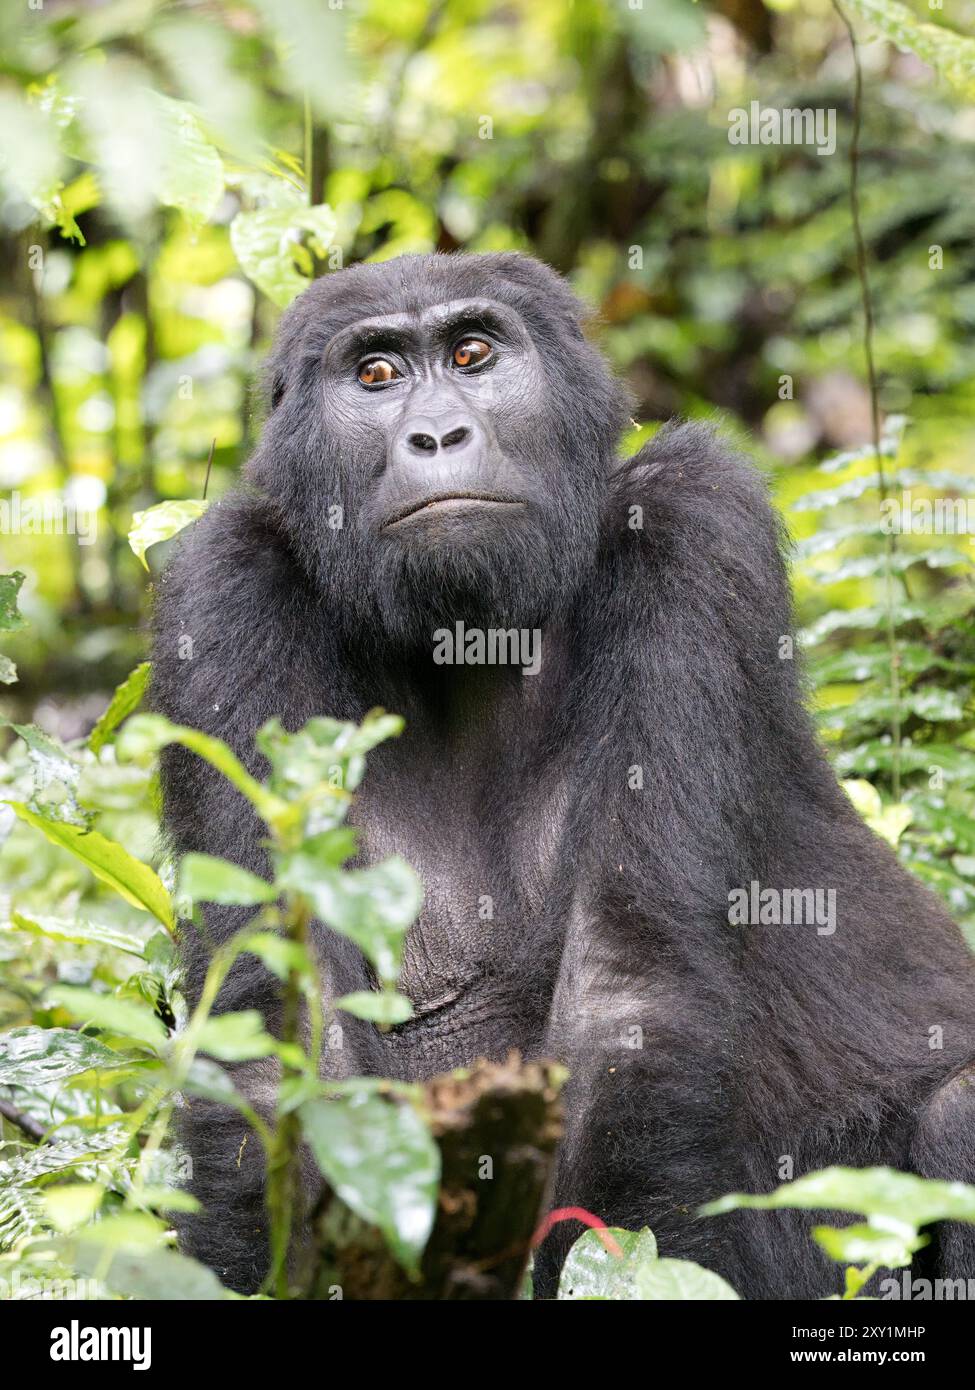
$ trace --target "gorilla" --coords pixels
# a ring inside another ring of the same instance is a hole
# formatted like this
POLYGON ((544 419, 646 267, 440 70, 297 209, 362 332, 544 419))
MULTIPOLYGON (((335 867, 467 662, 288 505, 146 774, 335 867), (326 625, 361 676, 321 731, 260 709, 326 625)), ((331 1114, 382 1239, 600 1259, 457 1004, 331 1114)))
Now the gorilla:
MULTIPOLYGON (((617 450, 629 414, 625 392, 583 333, 584 309, 559 275, 526 255, 417 255, 345 269, 314 282, 284 315, 270 360, 268 420, 242 483, 183 534, 157 594, 152 692, 156 710, 225 739, 259 776, 254 733, 272 715, 294 730, 318 714, 356 721, 377 704, 405 716, 405 735, 375 750, 351 816, 360 833, 359 865, 399 852, 418 869, 426 904, 408 939, 402 983, 416 1016, 388 1032, 349 1017, 342 1049, 327 1053, 328 1074, 415 1079, 510 1051, 563 1060, 571 1073, 552 1206, 583 1206, 613 1225, 653 1228, 662 1254, 697 1259, 750 1299, 817 1298, 839 1290, 842 1275, 808 1236, 820 1213, 744 1211, 701 1220, 699 1205, 732 1190, 771 1191, 788 1161, 795 1176, 833 1164, 887 1164, 930 1177, 975 1180, 973 961, 953 921, 856 814, 815 739, 788 641, 792 619, 782 531, 758 472, 698 424, 670 424, 627 460, 617 450)), ((267 1266, 262 1157, 235 1112, 194 1099, 184 1121, 202 1211, 187 1222, 183 1243, 236 1290, 255 1290, 267 1266)), ((205 851, 266 872, 261 828, 240 795, 195 755, 174 747, 163 759, 165 821, 174 852, 205 851)), ((318 924, 314 933, 327 997, 376 986, 358 950, 318 924)), ((183 944, 190 994, 199 989, 209 949, 245 924, 252 910, 213 906, 183 944)), ((917 1260, 931 1276, 975 1277, 975 1228, 945 1224, 917 1260)), ((275 981, 249 956, 230 974, 218 1007, 261 1009, 273 1030, 280 1015, 275 981)), ((535 1289, 550 1297, 572 1232, 564 1223, 540 1246, 535 1289)), ((259 1108, 272 1100, 274 1080, 260 1063, 243 1066, 236 1080, 259 1108)))

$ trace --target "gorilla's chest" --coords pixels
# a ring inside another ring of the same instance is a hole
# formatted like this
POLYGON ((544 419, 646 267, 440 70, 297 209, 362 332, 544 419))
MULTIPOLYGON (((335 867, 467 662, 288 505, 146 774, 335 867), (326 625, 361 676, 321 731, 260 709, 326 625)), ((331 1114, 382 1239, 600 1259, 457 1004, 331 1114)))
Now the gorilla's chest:
MULTIPOLYGON (((559 901, 568 885, 557 867, 565 797, 551 795, 510 807, 507 819, 481 803, 452 797, 449 785, 435 791, 428 786, 413 796, 378 785, 358 799, 354 817, 361 830, 362 860, 373 863, 394 852, 403 855, 416 869, 424 885, 424 906, 407 939, 400 988, 413 1002, 417 1019, 388 1039, 394 1073, 398 1057, 407 1047, 424 1054, 418 1070, 463 1064, 484 1053, 503 1055, 511 1046, 529 1050, 539 1039, 547 1010, 528 968, 532 936, 551 944, 559 901)), ((412 1062, 401 1069, 410 1075, 412 1062)))

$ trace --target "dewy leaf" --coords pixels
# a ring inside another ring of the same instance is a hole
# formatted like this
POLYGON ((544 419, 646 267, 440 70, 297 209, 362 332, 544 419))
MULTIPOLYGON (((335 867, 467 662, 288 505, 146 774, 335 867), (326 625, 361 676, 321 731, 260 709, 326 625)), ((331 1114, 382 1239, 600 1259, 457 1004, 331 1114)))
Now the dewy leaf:
POLYGON ((22 821, 42 831, 49 840, 71 852, 99 878, 120 893, 128 902, 149 912, 171 931, 174 926, 174 915, 171 901, 160 879, 149 866, 134 858, 120 845, 95 831, 87 831, 76 826, 41 816, 22 803, 10 801, 6 803, 22 821))
POLYGON ((787 1208, 836 1210, 863 1213, 877 1226, 886 1223, 888 1229, 902 1231, 940 1220, 961 1220, 975 1222, 975 1187, 963 1183, 926 1179, 885 1167, 858 1168, 832 1167, 802 1177, 766 1195, 730 1194, 702 1208, 701 1215, 716 1215, 742 1207, 761 1209, 787 1208))
POLYGON ((975 39, 944 26, 920 22, 908 7, 897 0, 849 0, 850 8, 869 22, 902 51, 913 52, 932 67, 963 95, 970 97, 975 96, 975 39))
POLYGON ((0 1034, 0 1086, 39 1087, 52 1082, 61 1082, 93 1069, 112 1070, 127 1060, 126 1056, 91 1037, 71 1029, 23 1027, 0 1034))
POLYGON ((646 1227, 638 1233, 612 1227, 607 1231, 586 1230, 573 1245, 566 1259, 560 1278, 557 1297, 561 1300, 610 1299, 615 1301, 639 1299, 635 1277, 642 1264, 657 1260, 657 1245, 652 1232, 646 1227), (611 1236, 623 1253, 619 1255, 608 1249, 604 1237, 611 1236))
POLYGON ((132 550, 147 571, 149 567, 145 558, 146 552, 152 545, 170 539, 205 512, 210 503, 204 499, 185 499, 161 502, 134 514, 131 528, 128 533, 128 540, 132 550))
POLYGON ((134 715, 121 730, 116 742, 117 756, 123 761, 155 754, 168 743, 176 742, 197 753, 224 775, 251 803, 263 819, 270 824, 289 813, 289 805, 251 776, 229 747, 222 740, 194 729, 173 724, 160 714, 134 715))
POLYGON ((336 220, 331 208, 323 204, 309 207, 302 203, 296 193, 294 202, 289 205, 274 205, 237 213, 230 225, 231 246, 244 273, 279 307, 285 308, 311 281, 296 268, 294 248, 300 247, 302 231, 307 232, 319 250, 326 249, 334 237, 336 220))
POLYGON ((89 824, 90 816, 83 812, 77 801, 77 787, 82 767, 61 744, 36 726, 10 724, 26 745, 33 776, 33 787, 30 804, 32 809, 44 816, 82 826, 89 824), (59 798, 49 798, 44 795, 51 789, 60 787, 65 794, 59 798))
POLYGON ((832 1259, 840 1262, 861 1265, 876 1263, 892 1268, 910 1265, 914 1252, 929 1243, 928 1237, 884 1230, 858 1223, 840 1228, 822 1226, 812 1229, 813 1238, 832 1259))
POLYGON ((88 748, 96 754, 107 742, 118 725, 136 709, 143 700, 152 663, 145 661, 136 666, 126 679, 117 687, 108 706, 95 725, 88 739, 88 748))
POLYGON ((636 1275, 637 1298, 649 1301, 725 1301, 738 1300, 739 1296, 731 1286, 718 1275, 690 1261, 669 1258, 643 1264, 636 1275))
POLYGON ((223 859, 203 854, 187 854, 180 863, 179 891, 195 901, 212 902, 225 905, 246 905, 272 901, 279 895, 274 886, 258 876, 223 859))
POLYGON ((0 630, 11 631, 20 629, 26 626, 26 620, 18 609, 18 595, 25 578, 23 572, 15 571, 9 574, 0 575, 0 630))
POLYGON ((152 98, 158 108, 163 139, 160 174, 156 192, 160 202, 180 209, 192 220, 198 223, 206 222, 217 208, 224 191, 224 174, 222 161, 217 151, 206 138, 193 107, 153 91, 152 98))
POLYGON ((49 1004, 62 1006, 84 1025, 91 1024, 104 1031, 144 1043, 158 1050, 168 1036, 165 1027, 148 1006, 131 999, 122 999, 112 994, 100 994, 88 989, 66 985, 57 985, 47 993, 49 1004))
POLYGON ((314 1099, 303 1104, 299 1111, 304 1135, 323 1175, 341 1200, 360 1217, 380 1229, 397 1259, 409 1270, 416 1270, 433 1224, 440 1171, 440 1153, 419 1113, 409 1102, 392 1100, 373 1093, 359 1093, 333 1100, 314 1099))
POLYGON ((135 934, 113 926, 88 921, 81 918, 59 918, 36 914, 28 915, 15 911, 11 915, 11 921, 18 929, 55 940, 78 944, 107 946, 140 957, 145 956, 145 942, 135 934))
POLYGON ((135 1300, 168 1301, 202 1301, 232 1300, 239 1297, 221 1284, 216 1274, 198 1261, 175 1250, 164 1248, 121 1248, 113 1255, 106 1267, 105 1252, 101 1245, 91 1241, 91 1233, 96 1228, 85 1228, 85 1238, 76 1253, 77 1268, 90 1275, 95 1275, 113 1292, 135 1300))
POLYGON ((272 1055, 277 1049, 277 1042, 265 1031, 262 1015, 255 1009, 218 1015, 208 1018, 203 1026, 198 1039, 199 1050, 221 1061, 230 1062, 248 1060, 272 1055))
POLYGON ((396 991, 358 991, 335 1000, 335 1007, 343 1010, 361 1019, 388 1026, 394 1026, 407 1021, 413 1016, 413 1007, 409 999, 396 991))
POLYGON ((279 856, 277 881, 286 888, 302 893, 311 902, 313 913, 334 930, 354 941, 376 970, 380 983, 394 983, 398 976, 406 933, 418 915, 423 899, 422 885, 412 868, 400 857, 394 856, 366 869, 345 871, 323 865, 315 854, 303 846, 293 853, 279 856))

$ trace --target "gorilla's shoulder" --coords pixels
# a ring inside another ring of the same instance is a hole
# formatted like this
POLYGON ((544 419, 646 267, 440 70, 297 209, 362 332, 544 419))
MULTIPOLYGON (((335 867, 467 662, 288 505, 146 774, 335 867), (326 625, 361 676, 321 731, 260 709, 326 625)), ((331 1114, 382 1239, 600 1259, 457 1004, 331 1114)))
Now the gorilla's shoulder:
POLYGON ((174 547, 163 580, 178 585, 184 578, 201 591, 230 585, 252 587, 280 581, 298 582, 297 567, 273 510, 262 495, 254 489, 244 486, 215 501, 199 519, 181 533, 174 547))
POLYGON ((683 527, 684 533, 716 537, 734 530, 741 539, 760 531, 778 546, 782 544, 784 528, 770 501, 768 484, 757 464, 720 437, 709 423, 674 421, 665 424, 636 454, 621 462, 610 480, 616 516, 623 519, 635 505, 641 507, 659 522, 683 527))
POLYGON ((242 643, 285 623, 290 626, 294 615, 304 608, 305 581, 268 504, 256 491, 242 487, 216 502, 178 537, 165 570, 154 586, 153 623, 157 636, 168 630, 189 628, 226 641, 232 633, 235 640, 242 643))

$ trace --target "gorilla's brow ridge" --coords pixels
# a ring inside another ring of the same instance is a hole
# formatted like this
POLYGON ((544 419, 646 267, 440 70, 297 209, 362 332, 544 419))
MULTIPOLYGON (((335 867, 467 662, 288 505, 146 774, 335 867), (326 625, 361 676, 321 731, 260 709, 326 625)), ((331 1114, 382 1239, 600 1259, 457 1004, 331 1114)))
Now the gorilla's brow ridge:
POLYGON ((366 351, 383 347, 407 348, 425 341, 441 342, 465 331, 479 329, 506 340, 523 336, 526 330, 516 310, 493 300, 475 299, 446 302, 429 306, 416 312, 410 311, 363 319, 344 325, 330 340, 327 350, 344 351, 355 347, 366 351))

